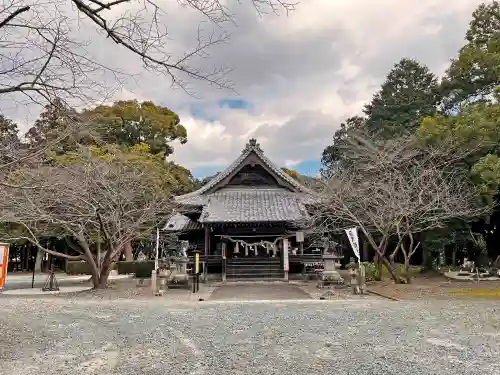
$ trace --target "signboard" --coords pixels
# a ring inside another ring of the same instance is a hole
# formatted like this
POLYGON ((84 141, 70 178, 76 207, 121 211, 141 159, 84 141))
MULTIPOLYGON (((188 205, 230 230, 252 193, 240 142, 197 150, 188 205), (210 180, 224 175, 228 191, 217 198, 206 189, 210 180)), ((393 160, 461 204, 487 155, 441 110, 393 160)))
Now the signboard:
POLYGON ((7 244, 0 244, 0 290, 4 288, 6 280, 7 272, 7 268, 9 256, 9 245, 7 244))
POLYGON ((358 262, 360 262, 359 239, 358 241, 357 227, 353 227, 355 228, 350 228, 345 230, 349 239, 349 241, 354 252, 356 257, 358 258, 358 262))
POLYGON ((283 239, 283 263, 284 271, 287 272, 289 271, 289 264, 288 243, 288 239, 283 239))
POLYGON ((199 262, 200 257, 198 256, 200 255, 197 251, 195 254, 195 274, 198 274, 199 272, 199 266, 200 260, 199 262))

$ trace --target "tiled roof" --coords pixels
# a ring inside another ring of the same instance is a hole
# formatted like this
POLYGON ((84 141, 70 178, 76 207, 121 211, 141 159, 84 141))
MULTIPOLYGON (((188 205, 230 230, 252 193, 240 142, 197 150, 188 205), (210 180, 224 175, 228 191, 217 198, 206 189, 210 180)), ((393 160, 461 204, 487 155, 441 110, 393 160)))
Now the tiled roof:
MULTIPOLYGON (((182 205, 193 206, 203 206, 207 205, 213 196, 229 190, 235 191, 237 188, 223 188, 214 193, 210 194, 202 195, 191 196, 179 201, 182 205)), ((316 202, 320 199, 317 194, 298 193, 290 192, 284 189, 278 189, 288 193, 288 195, 293 196, 299 201, 304 204, 312 204, 316 202)), ((250 188, 246 187, 244 188, 238 188, 245 192, 251 190, 259 191, 268 190, 272 190, 274 189, 262 188, 250 188)))
POLYGON ((202 225, 199 222, 191 220, 190 218, 184 215, 177 213, 170 218, 163 229, 165 231, 176 232, 185 231, 189 231, 193 230, 202 229, 202 225))
POLYGON ((309 216, 303 204, 298 197, 296 193, 290 192, 284 189, 274 188, 262 188, 258 189, 246 188, 241 189, 225 188, 207 196, 207 202, 200 217, 200 222, 204 223, 225 222, 289 222, 307 220, 309 216))
POLYGON ((315 193, 298 182, 269 160, 264 154, 260 146, 255 139, 251 139, 246 146, 239 157, 225 170, 216 176, 201 188, 193 192, 176 197, 177 201, 182 204, 191 204, 196 205, 198 201, 198 197, 207 193, 212 188, 218 184, 225 178, 235 171, 249 155, 253 152, 261 159, 263 163, 279 177, 290 185, 298 192, 315 195, 315 193))

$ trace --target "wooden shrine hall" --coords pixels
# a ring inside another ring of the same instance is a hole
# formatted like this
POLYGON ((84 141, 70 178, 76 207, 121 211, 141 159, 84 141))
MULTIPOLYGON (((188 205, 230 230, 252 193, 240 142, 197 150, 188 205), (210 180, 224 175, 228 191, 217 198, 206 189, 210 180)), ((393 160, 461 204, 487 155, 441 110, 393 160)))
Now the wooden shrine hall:
POLYGON ((227 168, 198 190, 175 198, 179 206, 178 210, 168 221, 163 230, 176 233, 187 246, 188 255, 194 249, 201 251, 205 272, 209 274, 221 274, 222 280, 231 279, 263 278, 272 279, 288 279, 288 273, 301 273, 306 257, 309 262, 316 260, 321 262, 321 251, 317 249, 308 250, 310 240, 306 234, 311 224, 310 209, 319 199, 319 195, 302 185, 270 161, 265 155, 255 139, 250 139, 238 158, 227 168))

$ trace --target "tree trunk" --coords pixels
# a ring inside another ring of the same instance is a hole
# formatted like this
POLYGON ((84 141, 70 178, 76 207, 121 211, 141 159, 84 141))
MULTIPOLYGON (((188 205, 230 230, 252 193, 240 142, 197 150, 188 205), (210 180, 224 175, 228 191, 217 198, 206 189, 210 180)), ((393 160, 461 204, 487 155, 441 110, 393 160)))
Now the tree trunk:
POLYGON ((100 276, 99 278, 99 271, 97 267, 96 266, 95 262, 90 262, 87 260, 91 267, 91 279, 93 286, 94 289, 98 288, 100 276))
POLYGON ((37 252, 36 256, 34 269, 35 273, 41 273, 42 271, 42 262, 45 255, 45 251, 44 253, 41 249, 38 249, 37 252))
POLYGON ((397 270, 395 260, 395 256, 396 255, 392 254, 389 256, 389 260, 390 266, 394 273, 396 273, 397 270))
POLYGON ((405 276, 407 284, 410 284, 411 282, 411 276, 409 271, 410 265, 410 257, 405 255, 404 264, 405 276))
POLYGON ((131 241, 127 241, 124 246, 124 250, 125 260, 128 261, 133 261, 134 259, 133 254, 133 250, 132 246, 131 241))
POLYGON ((374 277, 376 281, 381 281, 383 277, 382 272, 382 265, 381 256, 380 256, 377 251, 374 257, 374 261, 377 271, 377 275, 375 276, 374 277))
POLYGON ((381 263, 383 263, 386 267, 391 277, 395 282, 396 283, 401 283, 401 280, 397 274, 393 269, 391 266, 391 265, 387 258, 385 256, 381 258, 381 263))
POLYGON ((108 284, 108 280, 110 273, 112 269, 112 264, 114 264, 110 261, 107 261, 103 263, 98 277, 98 281, 97 285, 94 285, 94 289, 103 289, 107 288, 108 284))

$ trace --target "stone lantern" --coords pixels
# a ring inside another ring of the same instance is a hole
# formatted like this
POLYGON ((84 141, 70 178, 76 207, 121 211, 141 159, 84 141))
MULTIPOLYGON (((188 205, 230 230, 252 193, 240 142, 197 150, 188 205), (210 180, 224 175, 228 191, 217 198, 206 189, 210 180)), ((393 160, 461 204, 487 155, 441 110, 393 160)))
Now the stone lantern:
POLYGON ((157 288, 156 295, 163 295, 167 288, 167 281, 171 274, 170 264, 166 263, 162 263, 159 267, 157 271, 157 276, 159 283, 158 290, 157 288))
POLYGON ((318 285, 321 288, 325 286, 343 284, 344 280, 340 275, 337 268, 340 268, 340 259, 342 259, 341 255, 334 251, 330 253, 328 252, 329 246, 325 246, 322 256, 324 267, 323 271, 319 274, 320 281, 318 285))

